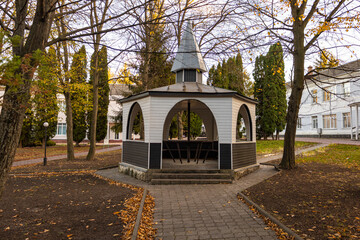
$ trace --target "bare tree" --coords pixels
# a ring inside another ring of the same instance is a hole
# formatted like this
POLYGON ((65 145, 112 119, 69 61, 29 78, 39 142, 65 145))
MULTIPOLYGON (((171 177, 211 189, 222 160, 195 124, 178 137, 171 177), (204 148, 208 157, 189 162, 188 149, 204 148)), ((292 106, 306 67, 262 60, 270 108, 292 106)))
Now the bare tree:
POLYGON ((117 23, 126 18, 127 11, 119 11, 106 18, 100 18, 88 24, 81 24, 77 22, 70 23, 71 27, 66 25, 68 31, 61 31, 60 35, 49 39, 50 34, 54 20, 60 19, 64 16, 75 15, 96 1, 87 2, 89 1, 71 0, 62 2, 58 0, 36 0, 32 1, 24 0, 15 0, 13 5, 7 5, 3 1, 0 5, 1 15, 6 17, 0 19, 0 28, 12 40, 6 42, 11 56, 2 67, 6 70, 1 73, 0 84, 6 86, 0 117, 0 198, 3 191, 4 185, 14 158, 19 140, 26 108, 30 97, 30 89, 35 71, 38 65, 38 56, 48 46, 61 42, 73 40, 79 41, 88 36, 99 36, 108 32, 119 31, 134 26, 131 24, 112 25, 107 28, 102 28, 105 24, 120 19, 117 23))
POLYGON ((99 97, 98 93, 99 71, 99 58, 100 44, 103 34, 101 34, 105 23, 105 19, 109 17, 108 15, 108 11, 113 1, 111 0, 106 0, 100 3, 98 1, 92 0, 90 7, 90 22, 93 27, 91 28, 92 40, 94 51, 92 60, 94 68, 89 70, 93 72, 92 86, 93 84, 93 91, 92 101, 93 99, 92 108, 91 119, 89 137, 90 142, 90 146, 89 151, 87 156, 87 160, 94 160, 96 149, 96 130, 98 110, 98 103, 99 97))

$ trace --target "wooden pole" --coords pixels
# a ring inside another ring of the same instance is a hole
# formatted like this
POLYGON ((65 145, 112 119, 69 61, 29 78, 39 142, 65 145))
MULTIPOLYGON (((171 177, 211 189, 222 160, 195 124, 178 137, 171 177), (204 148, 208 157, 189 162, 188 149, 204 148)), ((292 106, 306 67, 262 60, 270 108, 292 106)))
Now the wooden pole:
POLYGON ((190 141, 190 99, 188 102, 188 141, 190 141))
POLYGON ((191 155, 190 146, 190 100, 188 100, 188 120, 187 118, 188 122, 188 140, 187 155, 187 162, 190 162, 190 156, 191 158, 190 153, 191 155))

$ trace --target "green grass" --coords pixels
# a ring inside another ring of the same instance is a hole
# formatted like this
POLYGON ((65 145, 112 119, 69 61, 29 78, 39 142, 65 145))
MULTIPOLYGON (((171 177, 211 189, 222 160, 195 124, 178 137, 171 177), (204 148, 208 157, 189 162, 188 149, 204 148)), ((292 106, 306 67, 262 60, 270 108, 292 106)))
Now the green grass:
MULTIPOLYGON (((268 154, 273 153, 271 154, 281 153, 283 150, 284 141, 282 140, 258 140, 257 143, 257 154, 261 155, 268 154)), ((314 143, 297 141, 295 144, 295 148, 297 149, 305 147, 310 147, 317 144, 318 143, 314 143)))
POLYGON ((349 167, 353 167, 360 168, 360 146, 348 145, 334 144, 329 145, 329 146, 305 153, 295 161, 298 163, 303 163, 314 162, 330 164, 337 164, 349 167))

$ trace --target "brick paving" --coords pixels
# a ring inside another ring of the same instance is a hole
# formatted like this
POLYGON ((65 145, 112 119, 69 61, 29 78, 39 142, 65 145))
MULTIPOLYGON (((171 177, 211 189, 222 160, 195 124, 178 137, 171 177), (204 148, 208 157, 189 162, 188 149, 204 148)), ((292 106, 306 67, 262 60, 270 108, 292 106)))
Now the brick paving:
POLYGON ((276 239, 275 233, 271 230, 266 230, 262 219, 257 218, 248 207, 237 199, 237 193, 278 173, 271 167, 261 166, 259 170, 231 184, 203 185, 149 185, 149 184, 119 173, 117 169, 110 169, 98 171, 97 174, 121 182, 142 187, 147 188, 155 199, 155 206, 154 221, 158 230, 157 239, 246 239, 276 239))
MULTIPOLYGON (((96 174, 121 182, 149 189, 150 194, 155 198, 155 206, 154 219, 157 230, 157 239, 177 239, 242 239, 246 240, 251 239, 277 239, 275 233, 271 230, 265 230, 266 226, 262 219, 256 217, 246 205, 237 199, 237 193, 242 191, 271 177, 277 173, 273 167, 265 166, 260 166, 259 170, 248 175, 230 184, 202 185, 151 185, 123 174, 119 173, 117 168, 98 171, 96 174)), ((281 155, 275 155, 264 158, 257 159, 258 163, 281 158, 281 155)), ((297 151, 296 154, 322 147, 329 145, 326 143, 297 151)))

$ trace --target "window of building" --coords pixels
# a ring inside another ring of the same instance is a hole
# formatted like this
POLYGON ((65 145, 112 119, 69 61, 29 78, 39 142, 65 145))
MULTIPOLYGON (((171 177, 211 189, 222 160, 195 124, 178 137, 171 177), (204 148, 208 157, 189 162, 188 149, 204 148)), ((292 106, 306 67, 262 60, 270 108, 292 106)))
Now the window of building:
POLYGON ((336 115, 334 114, 330 114, 332 115, 324 115, 323 118, 323 127, 325 128, 332 129, 330 128, 334 129, 337 128, 336 119, 336 115))
POLYGON ((330 87, 326 87, 328 88, 324 88, 323 93, 323 100, 324 102, 329 101, 330 101, 331 97, 331 92, 332 88, 330 87))
POLYGON ((58 123, 57 126, 57 135, 66 135, 66 123, 58 123))
POLYGON ((312 103, 317 103, 318 101, 317 93, 317 89, 315 89, 311 91, 312 99, 312 103))
POLYGON ((346 97, 350 97, 350 82, 347 82, 342 84, 343 86, 342 85, 343 89, 343 96, 346 97))
POLYGON ((351 121, 350 114, 349 112, 347 113, 343 113, 343 128, 350 128, 351 126, 351 121))
POLYGON ((297 127, 299 130, 302 126, 302 121, 301 120, 303 119, 299 118, 297 120, 297 127))
POLYGON ((115 140, 121 139, 120 138, 119 134, 120 136, 120 134, 115 132, 115 140))
POLYGON ((312 128, 317 129, 318 127, 318 120, 317 116, 312 116, 312 128))

